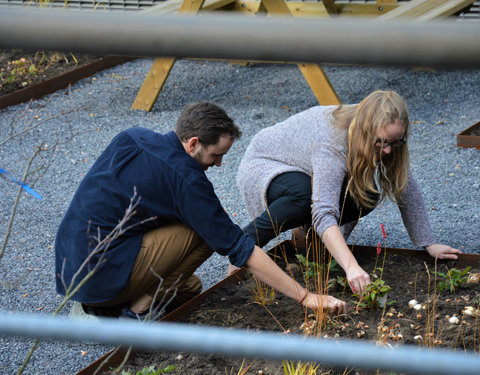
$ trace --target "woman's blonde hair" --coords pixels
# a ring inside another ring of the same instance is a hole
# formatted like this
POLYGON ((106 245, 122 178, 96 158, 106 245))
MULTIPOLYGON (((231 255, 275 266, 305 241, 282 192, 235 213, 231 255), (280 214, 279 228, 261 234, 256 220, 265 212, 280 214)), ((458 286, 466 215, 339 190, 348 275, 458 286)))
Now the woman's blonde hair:
POLYGON ((393 201, 398 200, 407 185, 409 158, 408 148, 406 144, 393 150, 390 154, 384 156, 381 160, 377 160, 375 143, 377 130, 383 129, 388 125, 398 120, 405 128, 405 139, 408 139, 409 120, 406 104, 400 95, 392 91, 375 91, 369 95, 357 105, 342 105, 332 112, 335 126, 341 129, 348 129, 348 141, 347 170, 349 181, 349 190, 357 205, 365 207, 372 208, 376 205, 375 195, 380 193, 380 202, 387 197, 393 201), (378 180, 379 188, 375 182, 375 175, 377 168, 378 162, 378 180))

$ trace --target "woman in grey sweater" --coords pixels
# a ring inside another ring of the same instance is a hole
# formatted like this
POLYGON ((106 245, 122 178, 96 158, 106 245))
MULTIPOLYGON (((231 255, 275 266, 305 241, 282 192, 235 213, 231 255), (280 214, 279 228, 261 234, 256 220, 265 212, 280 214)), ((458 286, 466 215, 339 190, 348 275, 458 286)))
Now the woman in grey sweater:
POLYGON ((409 169, 409 156, 407 143, 409 128, 408 112, 404 101, 397 93, 390 91, 375 91, 357 105, 327 106, 317 106, 295 115, 282 122, 261 131, 255 136, 246 151, 238 170, 237 182, 250 216, 255 219, 244 229, 255 238, 259 246, 263 246, 280 232, 304 225, 312 226, 328 250, 344 270, 353 292, 362 292, 370 282, 370 277, 359 265, 347 246, 345 240, 361 217, 369 213, 382 201, 388 198, 398 204, 404 224, 414 245, 426 248, 430 255, 442 259, 456 259, 460 250, 436 243, 425 210, 421 192, 409 169))

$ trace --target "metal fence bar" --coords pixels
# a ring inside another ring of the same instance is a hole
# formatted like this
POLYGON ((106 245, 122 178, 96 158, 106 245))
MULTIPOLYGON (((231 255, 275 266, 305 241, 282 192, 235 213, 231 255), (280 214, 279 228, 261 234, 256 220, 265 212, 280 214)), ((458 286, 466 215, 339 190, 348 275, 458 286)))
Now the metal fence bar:
POLYGON ((118 345, 133 346, 137 348, 151 348, 172 351, 183 351, 203 353, 214 353, 242 357, 299 360, 327 364, 338 367, 352 367, 389 370, 418 374, 448 374, 477 375, 480 367, 480 358, 477 354, 440 350, 421 349, 411 346, 402 346, 392 349, 376 346, 375 344, 350 340, 316 339, 293 334, 287 335, 271 333, 254 333, 246 331, 163 322, 158 324, 144 324, 133 321, 120 321, 116 319, 105 319, 100 323, 81 321, 74 321, 64 318, 56 318, 34 315, 0 314, 0 335, 73 341, 84 341, 118 345))
POLYGON ((270 18, 218 13, 195 16, 179 15, 81 13, 50 9, 19 9, 7 8, 0 11, 0 48, 9 48, 58 50, 99 54, 107 53, 140 56, 161 56, 307 62, 353 63, 408 65, 472 67, 480 67, 480 22, 458 22, 445 20, 434 22, 391 21, 383 23, 378 21, 338 18, 321 20, 317 19, 270 18))

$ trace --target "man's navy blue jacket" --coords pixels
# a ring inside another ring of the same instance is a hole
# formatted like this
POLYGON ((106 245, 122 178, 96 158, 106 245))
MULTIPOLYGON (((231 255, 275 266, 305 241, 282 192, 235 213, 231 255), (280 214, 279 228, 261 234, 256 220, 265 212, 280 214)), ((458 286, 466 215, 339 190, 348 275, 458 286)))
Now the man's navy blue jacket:
POLYGON ((96 161, 79 186, 57 232, 55 248, 56 254, 56 284, 58 293, 65 294, 64 284, 69 286, 73 276, 80 268, 89 254, 96 247, 98 232, 103 238, 110 233, 124 216, 135 189, 140 198, 135 214, 125 226, 130 226, 150 218, 156 218, 128 230, 118 239, 111 244, 105 253, 93 257, 89 265, 83 268, 75 283, 79 282, 103 255, 104 259, 99 268, 72 299, 86 303, 97 303, 109 300, 117 296, 127 284, 144 235, 148 231, 170 223, 181 222, 193 229, 217 253, 228 256, 232 264, 242 266, 252 253, 254 246, 254 240, 233 223, 222 207, 211 183, 207 178, 200 164, 187 154, 174 131, 162 135, 143 128, 132 128, 118 134, 96 161))

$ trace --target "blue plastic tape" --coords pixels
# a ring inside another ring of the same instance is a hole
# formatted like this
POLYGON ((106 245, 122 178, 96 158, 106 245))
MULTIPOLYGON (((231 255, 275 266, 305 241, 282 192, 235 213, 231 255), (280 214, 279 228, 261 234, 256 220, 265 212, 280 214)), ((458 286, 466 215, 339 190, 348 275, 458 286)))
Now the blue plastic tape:
POLYGON ((39 194, 32 188, 26 184, 21 182, 15 178, 15 177, 5 170, 1 168, 0 169, 0 174, 2 174, 15 183, 19 185, 22 189, 30 194, 39 200, 41 200, 43 197, 39 194))

